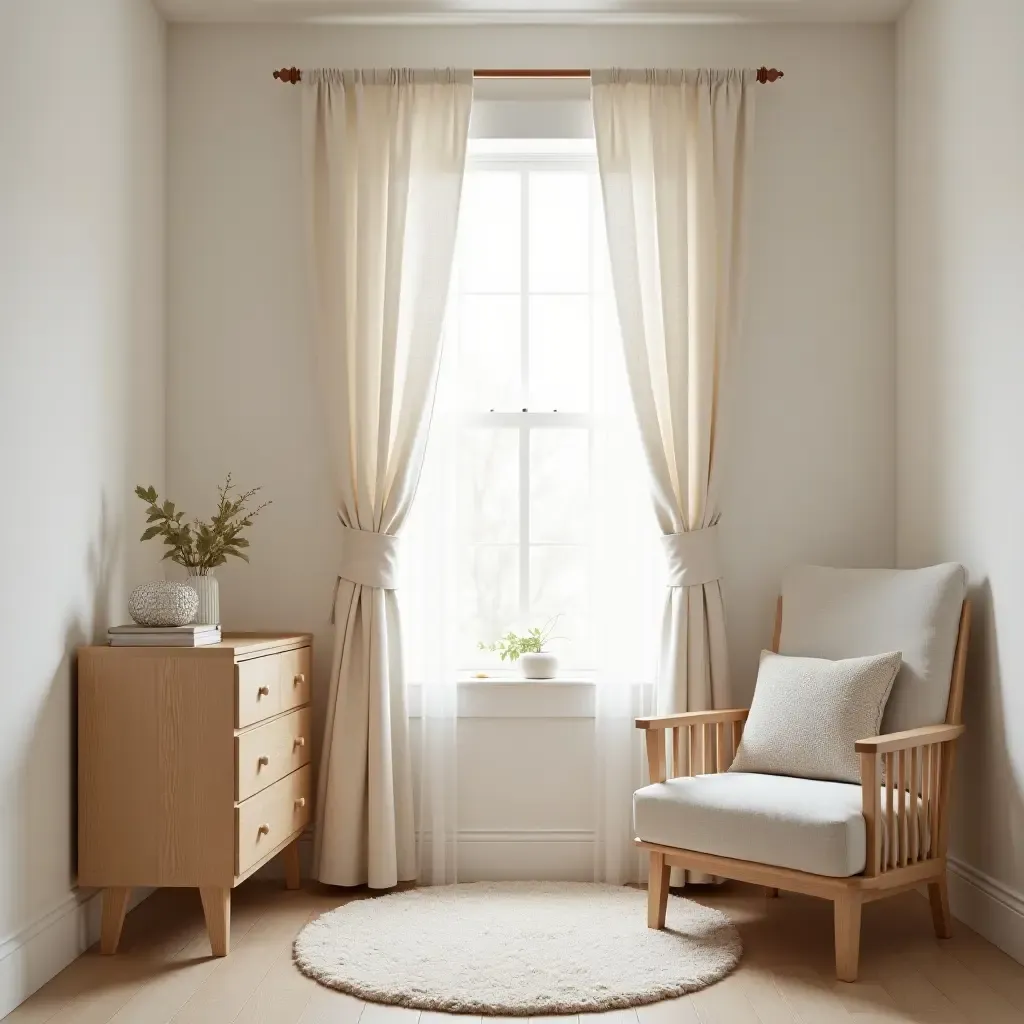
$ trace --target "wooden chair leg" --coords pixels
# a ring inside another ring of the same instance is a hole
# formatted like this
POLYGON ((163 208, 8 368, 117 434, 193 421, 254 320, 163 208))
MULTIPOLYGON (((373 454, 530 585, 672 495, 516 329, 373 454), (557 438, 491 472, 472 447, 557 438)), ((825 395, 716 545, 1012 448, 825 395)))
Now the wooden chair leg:
POLYGON ((929 900, 931 907, 934 930, 937 937, 946 939, 952 937, 951 917, 948 899, 947 879, 945 871, 938 880, 928 883, 929 900))
POLYGON ((297 838, 282 851, 282 855, 284 862, 286 885, 287 890, 298 890, 301 885, 299 849, 299 842, 297 838))
POLYGON ((200 887, 200 894, 213 956, 219 957, 228 955, 229 949, 231 892, 230 888, 216 887, 200 887))
POLYGON ((855 982, 858 976, 862 904, 858 893, 850 892, 837 897, 834 903, 835 955, 837 979, 846 982, 855 982))
POLYGON ((122 929, 131 889, 127 887, 108 887, 103 890, 100 944, 100 950, 102 954, 109 955, 116 953, 122 929))
POLYGON ((670 867, 666 862, 664 854, 652 852, 650 856, 648 886, 648 928, 661 929, 665 926, 669 888, 670 867))

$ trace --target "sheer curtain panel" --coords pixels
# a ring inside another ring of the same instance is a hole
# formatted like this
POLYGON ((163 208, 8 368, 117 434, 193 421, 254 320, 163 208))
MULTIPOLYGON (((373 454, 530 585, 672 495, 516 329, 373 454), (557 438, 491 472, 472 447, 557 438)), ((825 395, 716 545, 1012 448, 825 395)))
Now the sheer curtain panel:
MULTIPOLYGON (((656 692, 658 714, 727 706, 730 699, 723 600, 717 535, 728 390, 727 371, 739 330, 744 209, 752 138, 754 70, 635 71, 594 71, 592 101, 613 280, 630 385, 652 482, 654 506, 666 554, 668 574, 656 692)), ((686 764, 675 765, 676 774, 685 774, 686 764)))
POLYGON ((465 160, 472 91, 471 71, 302 71, 304 163, 310 260, 314 289, 316 354, 342 541, 334 612, 335 640, 319 774, 315 858, 317 878, 329 884, 386 888, 417 876, 408 713, 397 597, 398 537, 415 496, 434 399, 465 160))

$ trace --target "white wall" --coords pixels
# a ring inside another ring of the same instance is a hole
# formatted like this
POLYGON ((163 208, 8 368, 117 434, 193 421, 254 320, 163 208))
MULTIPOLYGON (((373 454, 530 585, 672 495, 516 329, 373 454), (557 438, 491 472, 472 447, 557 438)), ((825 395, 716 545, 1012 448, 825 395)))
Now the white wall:
POLYGON ((164 28, 147 0, 37 0, 0 4, 0 551, 0 648, 4 653, 0 736, 0 1016, 78 953, 83 919, 74 890, 73 651, 125 616, 125 594, 136 582, 162 575, 154 553, 135 543, 142 522, 130 493, 135 482, 164 481, 163 219, 164 28))
MULTIPOLYGON (((733 465, 723 521, 728 564, 727 595, 737 701, 750 697, 758 650, 770 641, 775 594, 782 567, 799 559, 851 565, 891 565, 894 557, 894 125, 894 43, 892 26, 572 28, 373 28, 173 25, 169 37, 169 246, 168 481, 176 501, 188 509, 208 510, 216 484, 230 469, 242 484, 263 484, 274 502, 253 527, 252 566, 230 566, 222 574, 222 608, 227 626, 303 628, 317 634, 317 712, 323 708, 331 640, 328 620, 339 542, 316 421, 310 366, 299 163, 299 95, 270 76, 283 65, 637 66, 776 65, 787 77, 758 95, 748 306, 733 437, 733 465)), ((552 830, 571 846, 590 826, 590 726, 573 717, 538 730, 519 717, 513 723, 473 718, 460 731, 461 774, 502 787, 497 802, 465 792, 460 825, 479 839, 506 827, 516 842, 532 830, 545 843, 552 830), (556 779, 559 810, 534 808, 524 795, 556 779), (566 755, 554 766, 535 752, 564 738, 566 755), (526 758, 535 766, 510 788, 510 767, 526 758)))
POLYGON ((952 853, 960 863, 953 910, 1024 960, 1024 596, 1024 477, 1022 473, 1024 340, 1024 67, 1018 47, 1024 38, 1024 5, 1018 0, 916 0, 899 28, 898 143, 899 274, 897 555, 904 567, 955 558, 970 567, 976 615, 965 701, 966 736, 961 750, 952 853))

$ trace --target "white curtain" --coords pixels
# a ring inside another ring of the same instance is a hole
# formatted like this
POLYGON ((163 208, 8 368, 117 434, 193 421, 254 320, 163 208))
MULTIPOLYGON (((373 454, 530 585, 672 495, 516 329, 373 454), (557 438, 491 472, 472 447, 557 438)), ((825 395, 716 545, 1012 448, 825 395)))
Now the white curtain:
POLYGON ((438 373, 442 322, 450 276, 472 98, 472 72, 303 70, 303 116, 308 228, 314 289, 317 374, 321 385, 342 542, 335 603, 335 642, 319 773, 315 857, 317 878, 328 884, 385 888, 417 876, 407 700, 397 597, 398 538, 417 488, 438 373))
POLYGON ((656 692, 658 714, 727 706, 730 700, 724 613, 717 536, 727 400, 727 370, 739 330, 744 209, 752 138, 754 70, 636 71, 611 70, 593 73, 592 101, 613 279, 631 390, 651 476, 655 510, 667 558, 668 574, 656 692))

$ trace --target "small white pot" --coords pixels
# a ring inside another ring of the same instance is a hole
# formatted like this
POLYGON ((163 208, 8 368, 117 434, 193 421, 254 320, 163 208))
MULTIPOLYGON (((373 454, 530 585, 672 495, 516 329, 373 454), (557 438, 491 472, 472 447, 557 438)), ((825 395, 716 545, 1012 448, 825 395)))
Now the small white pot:
POLYGON ((557 656, 547 653, 525 653, 520 655, 519 661, 524 679, 552 679, 556 676, 558 664, 557 656))
POLYGON ((198 596, 198 607, 192 622, 197 624, 220 625, 219 592, 218 580, 213 575, 189 575, 186 581, 188 586, 195 590, 198 596))

